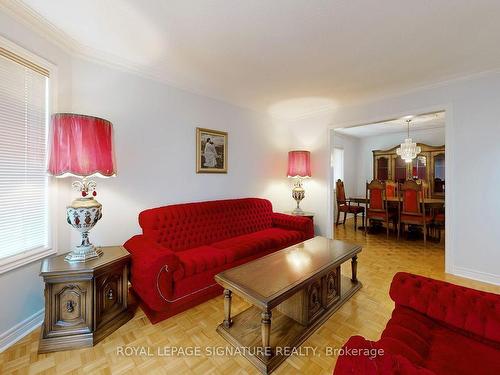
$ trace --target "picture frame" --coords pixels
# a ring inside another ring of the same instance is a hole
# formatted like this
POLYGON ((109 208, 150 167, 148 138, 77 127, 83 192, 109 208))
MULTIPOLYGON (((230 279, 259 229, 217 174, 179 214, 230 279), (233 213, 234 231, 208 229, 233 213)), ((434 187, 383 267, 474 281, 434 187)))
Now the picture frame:
POLYGON ((228 133, 226 132, 211 129, 201 128, 196 128, 196 173, 227 173, 228 167, 227 163, 228 155, 228 133))

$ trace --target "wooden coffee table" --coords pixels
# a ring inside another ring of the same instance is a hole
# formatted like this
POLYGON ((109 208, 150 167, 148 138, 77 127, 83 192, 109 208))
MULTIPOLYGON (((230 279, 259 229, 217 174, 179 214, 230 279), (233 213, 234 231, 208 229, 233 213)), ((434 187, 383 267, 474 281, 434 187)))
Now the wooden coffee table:
POLYGON ((359 245, 318 236, 314 238, 218 274, 214 278, 224 289, 224 321, 217 328, 217 332, 233 345, 263 373, 268 374, 275 369, 303 342, 361 287, 361 283, 357 280, 357 255, 362 249, 359 245), (250 302, 253 306, 233 317, 231 313, 231 298, 233 292, 250 302), (352 278, 341 276, 341 264, 350 260, 352 267, 352 278))

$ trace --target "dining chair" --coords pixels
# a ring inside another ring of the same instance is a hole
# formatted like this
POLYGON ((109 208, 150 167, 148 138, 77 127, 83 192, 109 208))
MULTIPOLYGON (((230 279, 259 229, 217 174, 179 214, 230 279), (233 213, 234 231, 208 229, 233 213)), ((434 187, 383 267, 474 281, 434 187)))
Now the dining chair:
POLYGON ((386 224, 386 236, 389 237, 389 225, 390 221, 394 216, 389 212, 386 197, 386 185, 384 182, 377 180, 372 180, 370 183, 366 182, 366 217, 365 234, 367 233, 367 229, 370 221, 375 220, 386 224))
POLYGON ((390 180, 386 180, 388 181, 385 181, 386 191, 386 198, 393 198, 398 197, 398 183, 394 181, 390 180))
POLYGON ((357 229, 357 216, 360 212, 362 215, 362 222, 364 226, 364 218, 365 210, 363 206, 357 205, 351 205, 351 201, 346 198, 344 184, 342 180, 338 179, 336 182, 336 192, 337 212, 336 225, 339 225, 340 213, 343 211, 344 215, 342 224, 345 225, 345 222, 347 214, 350 213, 354 215, 354 226, 355 232, 357 229))
POLYGON ((441 239, 441 232, 445 227, 445 215, 444 210, 440 210, 441 212, 437 211, 434 215, 433 220, 433 224, 434 228, 437 232, 438 236, 438 240, 440 243, 441 239))
POLYGON ((401 230, 404 232, 405 225, 414 225, 423 226, 424 246, 426 245, 428 228, 433 219, 432 215, 426 214, 423 189, 423 185, 413 180, 408 180, 399 186, 400 194, 398 209, 399 210, 398 241, 400 236, 401 230))
POLYGON ((424 198, 429 198, 430 196, 430 184, 426 181, 421 179, 417 179, 416 182, 422 186, 422 193, 424 198))

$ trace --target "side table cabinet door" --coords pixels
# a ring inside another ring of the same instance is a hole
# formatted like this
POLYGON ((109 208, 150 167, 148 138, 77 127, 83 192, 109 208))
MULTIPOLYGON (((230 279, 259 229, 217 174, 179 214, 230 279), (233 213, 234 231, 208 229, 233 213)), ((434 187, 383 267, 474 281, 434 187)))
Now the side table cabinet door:
POLYGON ((122 265, 108 270, 102 274, 96 277, 95 283, 96 291, 96 311, 95 328, 96 330, 107 323, 121 313, 127 308, 127 281, 127 265, 122 265))
POLYGON ((87 281, 82 281, 62 283, 48 283, 46 286, 46 295, 49 299, 48 305, 50 308, 46 311, 45 328, 45 335, 48 337, 55 337, 64 335, 90 333, 92 330, 92 283, 90 279, 87 281))

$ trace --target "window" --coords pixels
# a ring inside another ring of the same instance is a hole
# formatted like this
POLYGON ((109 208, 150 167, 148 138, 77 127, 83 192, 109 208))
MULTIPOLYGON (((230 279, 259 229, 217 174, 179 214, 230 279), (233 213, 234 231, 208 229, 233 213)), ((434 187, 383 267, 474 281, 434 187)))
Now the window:
POLYGON ((344 150, 341 148, 334 148, 333 151, 333 166, 334 182, 338 180, 339 179, 343 181, 344 181, 344 150))
POLYGON ((48 176, 46 171, 47 137, 49 113, 49 71, 18 53, 4 47, 4 42, 0 39, 0 274, 16 267, 52 253, 49 229, 49 203, 50 197, 48 176))

